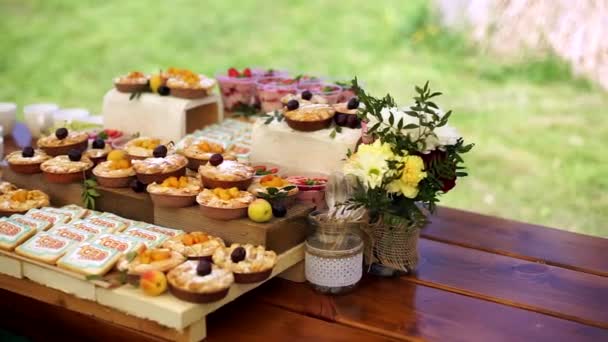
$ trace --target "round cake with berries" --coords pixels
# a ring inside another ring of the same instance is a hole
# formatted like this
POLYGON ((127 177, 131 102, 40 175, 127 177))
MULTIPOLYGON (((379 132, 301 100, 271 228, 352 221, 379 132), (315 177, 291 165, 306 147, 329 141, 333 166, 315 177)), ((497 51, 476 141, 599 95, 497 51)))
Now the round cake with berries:
POLYGON ((46 154, 43 150, 39 149, 35 149, 29 146, 20 151, 16 151, 9 154, 6 159, 11 170, 18 173, 29 174, 40 173, 41 171, 40 167, 43 162, 52 158, 46 154))
POLYGON ((228 293, 230 287, 234 282, 234 277, 231 271, 217 266, 206 260, 202 260, 198 261, 190 260, 176 267, 167 274, 167 279, 170 293, 176 297, 185 301, 197 303, 207 303, 219 300, 225 297, 228 293))
POLYGON ((77 149, 71 149, 67 155, 60 155, 46 161, 41 164, 41 170, 42 170, 46 180, 51 183, 68 183, 82 181, 86 178, 87 174, 93 167, 93 162, 87 157, 82 155, 82 151, 77 149))
POLYGON ((54 134, 44 137, 39 138, 36 145, 47 154, 51 156, 67 155, 69 151, 75 149, 81 151, 85 151, 88 146, 88 134, 85 132, 70 131, 66 128, 58 128, 54 134))

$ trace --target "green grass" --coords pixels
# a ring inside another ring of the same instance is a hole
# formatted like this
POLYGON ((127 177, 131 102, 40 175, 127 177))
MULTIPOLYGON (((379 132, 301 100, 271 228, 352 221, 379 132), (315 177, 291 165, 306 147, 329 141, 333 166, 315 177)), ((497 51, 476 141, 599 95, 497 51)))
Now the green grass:
POLYGON ((604 144, 608 139, 608 96, 585 81, 571 77, 567 65, 551 58, 511 66, 498 58, 479 54, 458 35, 438 30, 423 1, 385 1, 381 5, 363 0, 348 2, 314 0, 281 2, 259 1, 170 1, 160 2, 108 0, 96 2, 82 1, 4 0, 0 3, 2 40, 0 46, 0 99, 20 103, 54 101, 64 106, 87 107, 99 113, 102 95, 110 88, 113 76, 135 69, 152 71, 169 66, 187 67, 212 75, 231 66, 241 67, 262 65, 333 76, 359 76, 373 93, 380 95, 389 92, 404 104, 413 96, 413 85, 430 80, 433 88, 445 92, 439 103, 456 111, 451 120, 470 141, 478 144, 467 158, 471 176, 459 182, 457 189, 444 197, 444 205, 596 235, 608 235, 604 223, 608 217, 608 160, 604 144))

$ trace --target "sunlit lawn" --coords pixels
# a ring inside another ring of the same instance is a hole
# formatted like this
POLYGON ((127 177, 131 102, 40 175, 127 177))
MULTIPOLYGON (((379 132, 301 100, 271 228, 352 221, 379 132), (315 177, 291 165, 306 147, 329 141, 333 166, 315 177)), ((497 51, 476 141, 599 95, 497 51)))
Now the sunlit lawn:
POLYGON ((360 76, 371 91, 379 95, 389 91, 404 104, 410 99, 414 84, 430 80, 433 88, 445 92, 440 104, 456 111, 453 120, 467 139, 478 144, 467 159, 471 176, 460 183, 458 188, 443 199, 445 205, 591 234, 607 236, 608 232, 604 222, 608 217, 608 154, 604 145, 608 140, 608 95, 564 74, 560 65, 555 63, 528 64, 521 67, 505 68, 489 57, 482 56, 426 24, 421 24, 421 1, 386 1, 381 4, 364 0, 348 2, 311 0, 275 2, 265 1, 168 1, 162 2, 106 0, 97 2, 5 0, 0 3, 0 33, 0 101, 17 101, 20 105, 38 101, 54 101, 64 106, 87 107, 99 113, 103 93, 110 88, 112 76, 134 69, 152 71, 172 65, 192 68, 212 75, 231 66, 269 66, 333 76, 360 76))

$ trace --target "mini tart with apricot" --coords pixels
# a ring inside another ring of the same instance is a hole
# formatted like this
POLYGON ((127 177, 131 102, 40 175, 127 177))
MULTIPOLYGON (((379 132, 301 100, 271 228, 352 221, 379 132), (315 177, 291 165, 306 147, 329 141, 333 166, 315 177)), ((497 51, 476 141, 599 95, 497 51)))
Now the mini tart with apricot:
POLYGON ((167 248, 180 253, 187 257, 189 259, 206 259, 210 261, 212 256, 216 249, 225 247, 225 243, 221 238, 213 236, 204 232, 192 232, 188 233, 168 239, 163 243, 162 247, 167 248))
POLYGON ((184 156, 177 154, 172 154, 164 157, 155 158, 157 157, 148 158, 141 160, 133 160, 132 163, 137 177, 139 181, 145 184, 155 183, 160 183, 170 177, 179 177, 185 175, 186 167, 188 161, 184 156))
POLYGON ((129 253, 121 257, 117 263, 117 269, 127 273, 129 283, 133 284, 138 282, 139 276, 147 271, 152 270, 163 272, 167 272, 185 261, 186 259, 182 254, 166 248, 155 248, 149 249, 143 248, 137 251, 129 253))
POLYGON ((207 163, 213 154, 223 154, 223 158, 229 160, 235 160, 234 156, 226 151, 223 145, 218 143, 207 140, 200 140, 193 143, 188 146, 183 150, 183 154, 188 160, 188 168, 194 171, 198 171, 199 167, 207 163))
POLYGON ((332 106, 325 104, 302 104, 293 110, 286 110, 283 115, 288 126, 295 130, 302 131, 315 131, 324 129, 330 126, 335 112, 332 106))
POLYGON ((170 293, 181 300, 197 303, 207 303, 216 301, 225 297, 228 293, 230 287, 234 282, 234 278, 233 273, 226 269, 216 266, 206 260, 189 260, 171 270, 167 275, 167 280, 170 293))
POLYGON ((10 191, 0 196, 0 215, 5 216, 16 214, 24 213, 31 209, 49 206, 49 196, 45 193, 39 190, 31 190, 19 189, 17 190, 10 191))
POLYGON ((213 79, 203 75, 197 74, 189 70, 183 69, 178 69, 174 68, 167 81, 166 84, 171 90, 171 95, 175 97, 193 99, 207 96, 215 85, 216 81, 213 79))
POLYGON ((114 79, 114 86, 119 92, 128 93, 143 92, 149 90, 149 77, 141 72, 137 71, 132 71, 125 75, 118 77, 114 79))
POLYGON ((67 155, 70 150, 75 149, 82 151, 86 150, 88 146, 88 134, 85 132, 69 131, 65 128, 60 128, 55 131, 55 133, 38 139, 37 144, 38 148, 42 149, 45 153, 51 156, 67 155))
POLYGON ((10 169, 15 172, 18 173, 28 174, 39 173, 41 172, 40 165, 45 161, 50 159, 51 157, 44 152, 43 150, 39 149, 32 149, 31 147, 25 149, 22 151, 16 151, 9 154, 6 158, 10 169))
POLYGON ((53 183, 69 183, 84 180, 88 172, 92 169, 94 164, 88 157, 80 155, 80 158, 76 160, 71 160, 69 156, 65 155, 60 155, 41 163, 41 169, 47 181, 53 183))
POLYGON ((200 166, 198 171, 205 187, 210 188, 229 188, 236 187, 241 190, 246 190, 252 183, 255 171, 252 167, 232 160, 224 160, 218 165, 213 165, 210 163, 200 166))
POLYGON ((172 176, 165 179, 160 183, 153 182, 147 186, 147 191, 155 205, 165 207, 186 207, 194 204, 197 196, 201 189, 201 182, 197 178, 184 176, 176 177, 172 176))
POLYGON ((4 181, 0 182, 0 195, 5 194, 12 191, 17 190, 18 190, 18 187, 11 183, 9 182, 4 181))
POLYGON ((215 251, 212 257, 213 262, 220 267, 230 270, 234 273, 235 283, 251 283, 263 281, 271 275, 273 269, 277 262, 277 254, 273 251, 266 250, 263 246, 256 246, 249 244, 240 245, 242 244, 233 243, 230 247, 222 248, 215 251))
POLYGON ((256 196, 268 199, 273 204, 282 204, 288 207, 295 204, 299 190, 296 185, 281 177, 273 175, 266 175, 256 180, 247 190, 256 196))
POLYGON ((159 138, 145 137, 140 137, 132 139, 125 144, 124 149, 128 155, 132 159, 143 159, 148 158, 153 156, 153 152, 155 148, 162 144, 166 146, 169 151, 171 151, 170 145, 168 141, 163 140, 159 138))
POLYGON ((108 160, 100 163, 93 168, 93 173, 96 177, 99 184, 104 187, 115 188, 128 187, 130 183, 135 177, 135 172, 132 167, 131 162, 123 151, 119 150, 113 150, 108 155, 108 160))
POLYGON ((205 189, 198 194, 196 200, 199 205, 202 212, 207 217, 220 220, 228 220, 240 218, 247 216, 247 211, 249 204, 255 200, 255 196, 249 192, 240 190, 235 187, 227 189, 221 188, 209 189, 205 189))

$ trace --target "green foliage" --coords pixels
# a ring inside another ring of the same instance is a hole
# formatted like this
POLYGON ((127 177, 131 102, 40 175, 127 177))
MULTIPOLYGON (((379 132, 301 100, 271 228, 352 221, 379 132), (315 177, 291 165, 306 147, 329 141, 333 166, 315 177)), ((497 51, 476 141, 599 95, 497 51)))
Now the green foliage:
POLYGON ((93 178, 89 178, 84 180, 83 185, 83 189, 81 194, 81 198, 83 202, 83 207, 90 209, 95 210, 96 199, 102 195, 98 192, 97 188, 98 182, 93 178))
POLYGON ((282 188, 270 187, 266 188, 266 192, 258 192, 257 197, 264 198, 262 199, 270 200, 282 198, 286 197, 288 195, 289 191, 295 188, 295 186, 287 186, 282 188))
POLYGON ((266 119, 264 123, 265 125, 269 125, 271 123, 275 120, 276 120, 279 122, 281 122, 284 118, 284 117, 281 111, 276 110, 271 114, 269 114, 267 113, 261 116, 266 119))

